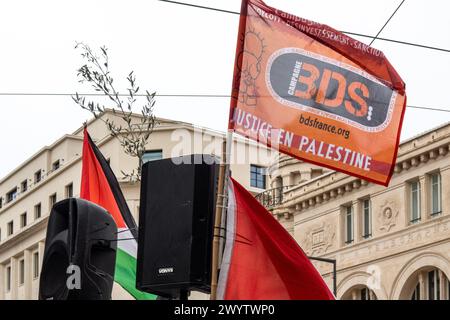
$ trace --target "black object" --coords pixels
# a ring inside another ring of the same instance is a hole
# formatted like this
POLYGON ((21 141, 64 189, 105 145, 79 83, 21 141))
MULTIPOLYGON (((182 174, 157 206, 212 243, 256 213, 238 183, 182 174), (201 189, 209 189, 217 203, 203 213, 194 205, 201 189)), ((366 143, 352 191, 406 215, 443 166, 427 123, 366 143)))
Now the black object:
POLYGON ((117 245, 117 227, 111 215, 101 207, 89 201, 74 198, 70 198, 54 204, 49 218, 42 269, 40 279, 39 300, 110 300, 114 278, 115 264, 117 245))
POLYGON ((210 293, 212 244, 218 169, 218 159, 209 155, 191 155, 182 157, 147 162, 143 167, 141 186, 137 267, 136 287, 140 290, 170 298, 182 298, 179 293, 194 290, 210 293))

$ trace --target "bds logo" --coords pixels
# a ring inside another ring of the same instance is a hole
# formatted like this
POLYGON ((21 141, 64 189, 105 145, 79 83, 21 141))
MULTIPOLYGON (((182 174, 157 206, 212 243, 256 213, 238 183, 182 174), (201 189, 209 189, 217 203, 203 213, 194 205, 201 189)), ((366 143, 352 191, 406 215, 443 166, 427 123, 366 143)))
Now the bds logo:
POLYGON ((266 83, 274 98, 282 104, 343 122, 347 124, 365 131, 374 132, 383 130, 390 122, 397 93, 362 70, 324 56, 297 48, 285 48, 275 52, 270 58, 266 70, 266 83))

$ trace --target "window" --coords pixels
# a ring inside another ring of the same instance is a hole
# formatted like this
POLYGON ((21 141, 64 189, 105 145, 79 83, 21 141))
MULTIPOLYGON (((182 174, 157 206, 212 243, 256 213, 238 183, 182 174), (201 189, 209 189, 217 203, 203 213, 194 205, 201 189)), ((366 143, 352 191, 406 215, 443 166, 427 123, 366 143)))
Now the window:
POLYGON ((411 222, 411 223, 415 223, 421 220, 421 216, 420 208, 421 204, 420 198, 421 194, 421 191, 420 182, 418 181, 414 181, 410 183, 410 193, 411 191, 410 198, 411 222))
POLYGON ((411 297, 411 300, 420 300, 420 282, 418 282, 413 293, 411 297))
POLYGON ((360 292, 360 296, 361 300, 371 300, 371 293, 369 289, 367 288, 362 288, 360 292))
POLYGON ((433 270, 429 272, 428 273, 428 300, 440 300, 440 285, 439 272, 436 271, 438 270, 433 270))
POLYGON ((22 260, 19 260, 19 285, 23 285, 25 281, 25 263, 24 259, 20 259, 22 260))
POLYGON ((57 194, 56 193, 52 194, 49 198, 50 211, 52 209, 54 205, 57 201, 57 194))
POLYGON ((73 197, 73 183, 71 183, 65 187, 66 198, 70 198, 73 197))
POLYGON ((28 187, 28 182, 29 181, 25 180, 21 183, 21 192, 23 192, 27 191, 28 187))
POLYGON ((55 161, 52 165, 52 171, 55 171, 59 169, 60 167, 60 160, 55 161))
POLYGON ((266 177, 265 173, 266 169, 263 167, 258 166, 254 165, 251 165, 250 170, 250 185, 257 188, 264 189, 266 188, 266 177))
POLYGON ((153 161, 157 160, 162 159, 163 155, 162 154, 162 150, 151 150, 145 152, 142 158, 143 163, 150 162, 148 161, 153 161))
POLYGON ((11 222, 8 222, 7 227, 7 236, 9 236, 13 234, 14 230, 14 228, 13 221, 9 221, 11 222))
POLYGON ((430 189, 431 201, 431 214, 432 216, 440 214, 442 210, 441 205, 441 177, 440 173, 435 173, 430 175, 430 189))
POLYGON ((23 228, 27 225, 27 214, 26 212, 22 214, 21 213, 20 220, 20 227, 23 228))
POLYGON ((40 170, 36 172, 35 171, 34 178, 34 183, 39 183, 42 179, 42 171, 40 170))
POLYGON ((18 190, 16 186, 15 188, 11 190, 11 191, 7 193, 6 198, 6 202, 9 203, 16 199, 17 198, 18 190))
POLYGON ((0 210, 3 206, 3 199, 4 198, 0 197, 0 210))
POLYGON ((7 266, 9 267, 6 267, 6 277, 5 275, 6 281, 6 290, 8 293, 11 289, 11 266, 7 266))
POLYGON ((33 255, 33 278, 35 279, 39 277, 39 254, 38 252, 34 252, 33 255))
POLYGON ((370 199, 364 199, 362 204, 363 214, 363 238, 367 239, 367 238, 371 237, 372 233, 371 226, 371 203, 370 199))
POLYGON ((35 220, 39 219, 41 217, 42 211, 41 203, 39 203, 34 206, 34 216, 35 220))
POLYGON ((345 211, 345 243, 348 244, 353 242, 353 210, 351 205, 344 207, 345 211))

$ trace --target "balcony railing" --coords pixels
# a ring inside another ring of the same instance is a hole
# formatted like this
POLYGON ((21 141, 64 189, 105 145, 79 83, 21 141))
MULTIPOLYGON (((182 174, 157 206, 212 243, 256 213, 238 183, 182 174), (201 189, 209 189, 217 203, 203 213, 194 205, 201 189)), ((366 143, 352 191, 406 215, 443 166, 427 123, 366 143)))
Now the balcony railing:
POLYGON ((279 187, 267 190, 256 195, 255 197, 262 205, 268 209, 270 209, 281 204, 283 202, 284 198, 284 192, 293 186, 281 186, 283 187, 279 187))

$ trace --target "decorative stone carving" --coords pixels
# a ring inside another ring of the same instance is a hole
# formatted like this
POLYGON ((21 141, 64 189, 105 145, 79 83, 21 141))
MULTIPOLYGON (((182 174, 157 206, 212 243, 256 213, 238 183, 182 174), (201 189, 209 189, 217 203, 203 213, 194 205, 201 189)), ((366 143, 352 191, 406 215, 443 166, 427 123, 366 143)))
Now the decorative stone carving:
POLYGON ((305 235, 302 242, 302 249, 309 255, 318 255, 326 253, 333 245, 336 237, 336 228, 334 224, 322 222, 320 225, 315 225, 311 227, 306 230, 305 235))
POLYGON ((398 208, 394 201, 385 201, 380 207, 380 211, 378 216, 379 228, 380 231, 389 232, 391 228, 392 228, 397 224, 397 220, 399 212, 398 208))

